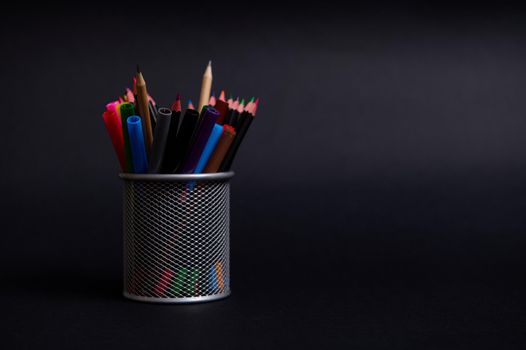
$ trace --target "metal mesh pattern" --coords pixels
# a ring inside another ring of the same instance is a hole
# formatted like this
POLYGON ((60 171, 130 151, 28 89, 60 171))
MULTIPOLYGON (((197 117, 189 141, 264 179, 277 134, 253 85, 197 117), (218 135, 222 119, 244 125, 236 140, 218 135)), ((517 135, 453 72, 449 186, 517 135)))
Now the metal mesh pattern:
POLYGON ((213 181, 146 181, 125 179, 124 198, 124 295, 137 300, 160 302, 188 302, 210 300, 227 296, 230 292, 229 281, 229 180, 213 181))

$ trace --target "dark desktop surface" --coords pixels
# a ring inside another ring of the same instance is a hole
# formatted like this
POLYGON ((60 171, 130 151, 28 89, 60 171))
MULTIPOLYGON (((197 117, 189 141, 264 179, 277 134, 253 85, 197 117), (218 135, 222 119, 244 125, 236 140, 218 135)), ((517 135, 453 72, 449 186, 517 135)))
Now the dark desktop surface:
POLYGON ((481 349, 523 349, 526 345, 525 259, 526 239, 526 123, 524 97, 526 82, 526 21, 522 11, 438 12, 372 11, 345 13, 332 8, 318 13, 307 10, 288 15, 268 12, 216 27, 211 24, 192 25, 197 12, 173 17, 158 12, 145 17, 143 31, 129 26, 129 19, 117 11, 36 14, 17 11, 2 14, 2 93, 4 112, 1 160, 4 165, 1 184, 3 223, 0 247, 2 349, 63 348, 214 348, 481 349), (140 63, 151 93, 161 105, 169 105, 177 92, 196 101, 203 69, 211 57, 214 71, 214 91, 261 97, 261 106, 233 167, 236 173, 231 186, 231 296, 221 301, 191 305, 162 305, 127 301, 122 295, 122 189, 116 161, 100 116, 105 104, 129 84, 136 63, 140 63))

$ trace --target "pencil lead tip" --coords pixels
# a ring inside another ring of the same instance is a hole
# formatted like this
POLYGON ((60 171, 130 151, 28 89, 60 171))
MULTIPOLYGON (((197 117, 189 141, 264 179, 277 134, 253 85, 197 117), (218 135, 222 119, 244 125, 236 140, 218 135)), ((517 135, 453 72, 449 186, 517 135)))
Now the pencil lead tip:
POLYGON ((212 60, 209 60, 208 65, 209 66, 213 65, 212 64, 212 60))
POLYGON ((243 98, 240 103, 240 104, 244 106, 245 105, 245 101, 243 98))
POLYGON ((211 96, 211 97, 215 97, 215 91, 212 91, 211 96))
POLYGON ((180 99, 180 93, 177 93, 176 96, 176 101, 179 101, 180 99))
POLYGON ((249 102, 254 102, 255 98, 254 95, 250 100, 249 102))
POLYGON ((137 73, 141 73, 140 70, 139 64, 137 64, 136 67, 137 73))

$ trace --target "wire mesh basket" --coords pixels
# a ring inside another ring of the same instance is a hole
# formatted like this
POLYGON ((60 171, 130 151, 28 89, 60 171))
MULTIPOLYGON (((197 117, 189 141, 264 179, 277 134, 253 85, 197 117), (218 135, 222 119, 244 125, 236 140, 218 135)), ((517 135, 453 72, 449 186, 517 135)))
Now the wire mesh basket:
POLYGON ((227 297, 230 293, 229 234, 229 179, 233 176, 233 172, 205 174, 120 174, 124 182, 124 223, 124 296, 131 299, 150 302, 184 303, 209 301, 227 297))

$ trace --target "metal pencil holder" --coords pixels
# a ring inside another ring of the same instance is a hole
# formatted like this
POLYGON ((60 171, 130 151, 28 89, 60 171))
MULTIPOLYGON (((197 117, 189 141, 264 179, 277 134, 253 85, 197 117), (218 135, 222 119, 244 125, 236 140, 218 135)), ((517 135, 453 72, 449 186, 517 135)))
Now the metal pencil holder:
POLYGON ((120 174, 124 182, 124 297, 140 301, 172 303, 187 303, 209 301, 224 298, 230 294, 229 257, 229 179, 233 176, 233 172, 204 174, 120 174))

